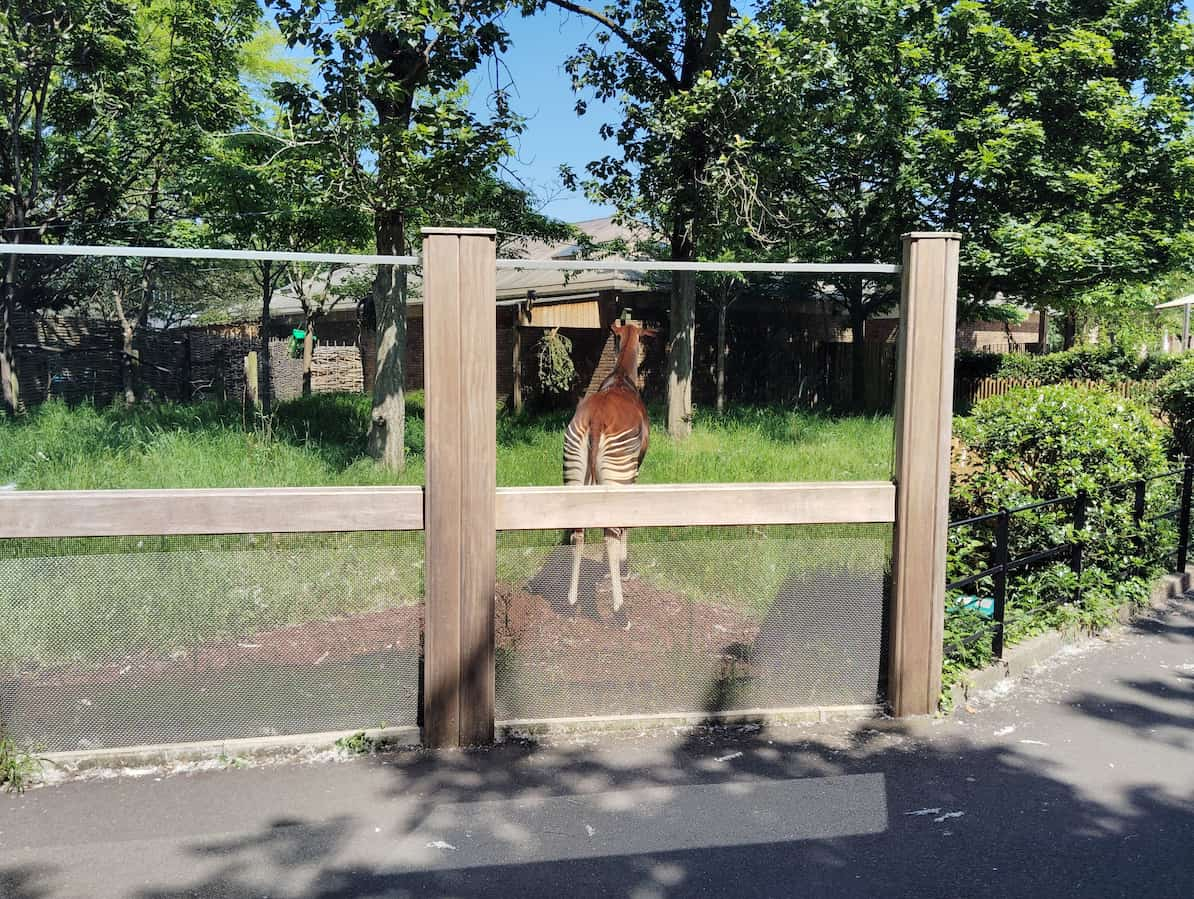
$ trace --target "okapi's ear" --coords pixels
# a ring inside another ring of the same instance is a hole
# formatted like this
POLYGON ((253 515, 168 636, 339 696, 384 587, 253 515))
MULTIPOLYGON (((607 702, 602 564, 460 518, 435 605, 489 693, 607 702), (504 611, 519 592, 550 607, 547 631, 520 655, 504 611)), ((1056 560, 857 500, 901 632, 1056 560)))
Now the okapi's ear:
POLYGON ((621 320, 622 319, 616 319, 611 325, 612 332, 620 337, 625 327, 621 320))

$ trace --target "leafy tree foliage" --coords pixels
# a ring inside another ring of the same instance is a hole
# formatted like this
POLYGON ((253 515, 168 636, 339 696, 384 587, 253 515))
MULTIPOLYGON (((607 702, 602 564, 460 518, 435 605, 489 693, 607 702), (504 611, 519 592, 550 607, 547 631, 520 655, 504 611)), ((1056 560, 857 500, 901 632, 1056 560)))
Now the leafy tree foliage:
MULTIPOLYGON (((670 232, 673 258, 715 257, 722 247, 754 242, 757 257, 886 261, 897 255, 900 232, 921 229, 963 232, 963 299, 975 307, 1006 301, 1048 306, 1072 319, 1083 309, 1106 308, 1108 284, 1133 285, 1184 263, 1194 245, 1194 152, 1190 82, 1194 45, 1188 16, 1177 2, 1142 0, 1024 4, 1018 0, 934 4, 913 0, 769 0, 759 6, 757 24, 718 4, 645 4, 622 0, 597 11, 564 1, 551 4, 590 17, 602 27, 567 63, 578 88, 621 103, 625 122, 603 129, 621 151, 589 165, 591 193, 670 232)), ((819 285, 827 298, 838 302, 858 341, 868 318, 894 302, 893 284, 844 277, 819 285)), ((683 349, 683 321, 672 323, 683 349)))
MULTIPOLYGON (((181 198, 181 173, 203 156, 203 136, 214 129, 231 127, 240 121, 248 105, 238 74, 243 47, 259 21, 259 10, 253 0, 66 0, 52 5, 17 3, 7 5, 0 47, 0 86, 5 112, 2 159, 5 190, 5 240, 12 242, 88 241, 153 243, 177 242, 174 224, 185 208, 181 198)), ((42 263, 9 256, 5 278, 4 379, 6 408, 15 409, 17 393, 12 366, 12 324, 19 304, 27 312, 88 291, 59 289, 72 283, 60 260, 42 263)), ((135 272, 127 265, 80 266, 77 270, 106 276, 112 293, 97 305, 111 312, 123 327, 126 398, 134 397, 132 339, 167 294, 156 287, 157 261, 145 260, 135 272)))
MULTIPOLYGON (((616 141, 620 151, 588 164, 588 190, 593 197, 616 205, 622 218, 644 221, 668 238, 670 259, 693 262, 704 250, 705 232, 713 217, 708 213, 725 200, 710 192, 706 173, 753 114, 751 102, 737 90, 743 68, 766 54, 753 46, 764 38, 761 32, 742 23, 730 0, 713 0, 709 3, 616 0, 599 9, 567 0, 538 0, 523 5, 527 11, 550 6, 589 18, 599 26, 591 40, 579 48, 565 63, 576 89, 620 104, 624 121, 618 126, 602 126, 602 137, 616 141)), ((695 279, 688 273, 676 273, 671 280, 670 342, 668 346, 667 431, 682 437, 691 431, 693 350, 695 338, 695 279)), ((586 110, 583 98, 577 102, 578 114, 586 110)), ((759 79, 742 83, 760 85, 759 79)))
MULTIPOLYGON (((4 238, 6 242, 38 242, 65 222, 106 215, 112 208, 114 189, 123 173, 108 137, 117 114, 129 108, 132 99, 126 80, 109 76, 140 64, 136 48, 126 37, 133 31, 132 8, 118 0, 69 0, 51 7, 36 0, 15 0, 0 11, 0 167, 4 208, 4 238)), ((15 363, 15 321, 19 305, 27 309, 33 299, 23 287, 32 283, 44 267, 11 255, 5 259, 0 334, 0 384, 5 410, 16 412, 18 399, 15 363)))
MULTIPOLYGON (((492 118, 483 121, 469 109, 464 78, 507 42, 499 20, 503 5, 495 0, 466 0, 462 3, 365 0, 271 0, 282 32, 291 46, 301 46, 312 55, 318 77, 314 85, 284 84, 278 94, 300 138, 324 148, 328 198, 370 211, 377 254, 406 255, 410 233, 434 214, 436 198, 458 195, 489 172, 510 150, 509 136, 521 126, 501 89, 496 93, 492 118)), ((404 465, 406 279, 403 269, 379 265, 373 288, 372 305, 379 337, 369 451, 390 468, 404 465)))
MULTIPOLYGON (((874 261, 894 257, 900 231, 925 229, 963 232, 963 301, 980 308, 1005 299, 1064 312, 1070 344, 1078 311, 1120 307, 1141 292, 1123 287, 1153 278, 1189 258, 1194 210, 1194 151, 1189 84, 1193 32, 1180 4, 1144 2, 1031 4, 998 0, 937 5, 908 0, 824 1, 772 0, 761 13, 768 26, 798 35, 815 60, 812 66, 787 60, 795 72, 742 152, 772 159, 766 194, 799 256, 874 261)), ((868 317, 894 300, 889 286, 842 279, 827 284, 829 296, 842 301, 857 342, 868 317)))

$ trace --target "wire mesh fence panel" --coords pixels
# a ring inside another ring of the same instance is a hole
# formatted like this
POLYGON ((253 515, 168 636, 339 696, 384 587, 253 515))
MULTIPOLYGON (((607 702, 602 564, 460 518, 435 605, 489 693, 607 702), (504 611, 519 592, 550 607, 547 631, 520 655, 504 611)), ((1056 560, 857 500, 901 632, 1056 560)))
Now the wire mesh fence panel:
POLYGON ((496 617, 497 651, 497 718, 503 720, 666 713, 714 713, 748 709, 875 703, 879 686, 891 528, 887 525, 653 528, 629 531, 627 558, 622 564, 624 606, 613 610, 606 548, 600 531, 590 531, 581 555, 575 602, 570 601, 574 551, 559 532, 507 532, 499 535, 496 617))
POLYGON ((21 743, 50 751, 266 736, 416 723, 423 603, 423 541, 421 532, 0 540, 0 732, 21 743))

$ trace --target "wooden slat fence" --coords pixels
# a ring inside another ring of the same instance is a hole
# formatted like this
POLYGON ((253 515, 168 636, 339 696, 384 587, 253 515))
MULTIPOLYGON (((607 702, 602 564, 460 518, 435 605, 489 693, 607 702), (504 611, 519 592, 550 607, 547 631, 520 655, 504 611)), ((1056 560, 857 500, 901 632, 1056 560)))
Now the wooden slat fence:
POLYGON ((958 379, 954 393, 954 411, 964 411, 983 399, 1004 394, 1017 389, 1038 387, 1061 383, 1068 386, 1108 390, 1116 395, 1134 399, 1147 400, 1155 393, 1159 381, 1119 381, 1113 382, 1091 379, 1073 379, 1062 381, 1044 381, 1039 379, 995 378, 988 377, 979 379, 958 379))

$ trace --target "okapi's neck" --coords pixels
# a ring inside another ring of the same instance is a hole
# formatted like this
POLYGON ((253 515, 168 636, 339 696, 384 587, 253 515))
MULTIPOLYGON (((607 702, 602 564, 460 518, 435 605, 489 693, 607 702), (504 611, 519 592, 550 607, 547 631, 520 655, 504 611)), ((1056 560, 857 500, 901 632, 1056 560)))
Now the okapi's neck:
POLYGON ((639 334, 637 330, 629 330, 621 339, 621 345, 613 372, 614 377, 620 376, 625 379, 637 390, 638 383, 639 347, 639 334))

